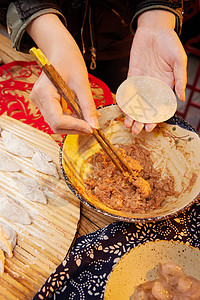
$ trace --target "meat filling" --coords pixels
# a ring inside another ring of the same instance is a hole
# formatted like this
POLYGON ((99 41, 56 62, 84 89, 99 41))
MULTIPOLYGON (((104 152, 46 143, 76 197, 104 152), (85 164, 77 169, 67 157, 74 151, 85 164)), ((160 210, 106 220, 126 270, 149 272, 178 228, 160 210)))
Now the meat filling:
POLYGON ((181 268, 176 264, 172 262, 168 262, 163 264, 159 263, 158 266, 158 278, 154 280, 146 282, 140 285, 136 288, 134 294, 130 298, 130 300, 139 300, 146 299, 168 300, 170 299, 175 300, 196 300, 200 299, 200 281, 195 278, 191 276, 186 276, 181 268))
POLYGON ((86 190, 94 195, 107 206, 113 209, 131 213, 145 213, 155 209, 159 208, 167 196, 177 196, 178 193, 174 191, 174 178, 169 175, 164 179, 161 178, 161 170, 156 170, 153 166, 153 162, 150 156, 150 152, 140 145, 136 140, 135 144, 124 145, 120 144, 118 150, 124 158, 133 171, 133 185, 128 178, 121 173, 106 154, 101 150, 89 158, 89 161, 93 167, 91 172, 85 182, 86 190))

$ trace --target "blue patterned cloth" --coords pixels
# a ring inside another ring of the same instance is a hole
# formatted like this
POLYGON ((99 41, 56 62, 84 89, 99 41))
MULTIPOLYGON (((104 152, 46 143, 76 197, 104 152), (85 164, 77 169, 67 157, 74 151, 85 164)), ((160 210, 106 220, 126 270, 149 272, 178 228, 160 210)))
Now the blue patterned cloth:
POLYGON ((39 292, 35 295, 34 300, 44 299, 67 300, 94 300, 103 299, 106 284, 108 276, 114 266, 124 254, 134 247, 141 244, 149 241, 164 240, 171 240, 184 242, 200 249, 200 202, 197 202, 186 211, 173 218, 153 223, 136 223, 116 222, 85 236, 78 238, 74 246, 69 255, 49 278, 39 292))

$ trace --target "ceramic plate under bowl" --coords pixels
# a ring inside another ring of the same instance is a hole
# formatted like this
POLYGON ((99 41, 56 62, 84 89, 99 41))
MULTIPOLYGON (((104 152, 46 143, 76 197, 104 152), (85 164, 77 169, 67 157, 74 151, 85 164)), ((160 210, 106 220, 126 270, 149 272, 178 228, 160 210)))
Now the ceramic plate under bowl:
POLYGON ((174 176, 175 180, 175 190, 179 192, 179 197, 167 197, 160 208, 146 213, 127 213, 112 209, 106 206, 94 196, 88 195, 84 185, 84 179, 87 177, 92 167, 87 159, 99 150, 100 146, 93 136, 75 135, 67 135, 63 141, 60 152, 60 164, 63 175, 66 182, 75 195, 86 204, 97 211, 124 221, 137 222, 144 222, 161 220, 175 215, 191 205, 198 198, 200 183, 200 157, 199 153, 200 145, 200 140, 198 136, 191 127, 182 119, 178 117, 172 118, 169 123, 161 123, 155 128, 153 132, 148 133, 143 130, 138 136, 134 136, 124 125, 124 121, 122 113, 117 105, 111 105, 100 109, 101 115, 99 119, 100 125, 103 131, 113 144, 125 144, 134 143, 136 139, 142 146, 150 151, 155 168, 162 170, 161 176, 165 178, 166 174, 174 176))
POLYGON ((182 243, 170 241, 157 241, 155 242, 148 242, 134 248, 123 256, 115 266, 108 279, 104 297, 104 300, 129 300, 130 296, 134 293, 135 288, 140 284, 146 281, 153 280, 157 277, 156 273, 157 271, 158 263, 174 262, 179 265, 187 276, 192 276, 200 280, 200 274, 199 270, 200 262, 200 250, 197 249, 182 243))

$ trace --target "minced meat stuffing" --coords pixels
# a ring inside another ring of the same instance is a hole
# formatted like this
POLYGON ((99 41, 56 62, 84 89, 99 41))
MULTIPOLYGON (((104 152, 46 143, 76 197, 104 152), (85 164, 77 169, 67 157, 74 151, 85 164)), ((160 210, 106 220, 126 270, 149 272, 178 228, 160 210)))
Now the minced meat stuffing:
POLYGON ((87 179, 85 180, 86 190, 94 195, 103 203, 110 208, 130 213, 143 213, 148 212, 151 210, 158 209, 167 196, 177 196, 178 193, 174 190, 174 178, 168 175, 165 179, 161 179, 161 170, 156 170, 153 166, 153 162, 150 156, 150 152, 139 144, 137 140, 136 140, 135 144, 124 145, 120 144, 118 150, 132 169, 134 180, 132 184, 113 163, 109 157, 101 150, 89 158, 89 163, 91 163, 93 167, 91 173, 87 179), (142 187, 145 182, 150 186, 150 192, 146 193, 142 192, 141 183, 142 181, 142 187))

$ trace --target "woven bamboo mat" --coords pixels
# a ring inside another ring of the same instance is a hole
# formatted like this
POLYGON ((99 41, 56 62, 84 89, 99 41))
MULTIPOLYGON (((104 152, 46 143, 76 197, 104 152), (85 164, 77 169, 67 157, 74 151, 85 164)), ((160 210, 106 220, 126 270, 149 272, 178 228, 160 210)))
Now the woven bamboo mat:
MULTIPOLYGON (((0 116, 0 128, 10 131, 30 144, 40 149, 52 157, 57 166, 60 178, 56 179, 55 177, 40 173, 33 168, 30 158, 26 158, 20 157, 7 153, 14 158, 22 167, 21 174, 33 177, 42 184, 48 195, 48 204, 46 205, 34 202, 30 202, 25 199, 13 182, 9 172, 4 172, 0 171, 0 190, 22 203, 30 214, 32 221, 32 225, 23 225, 8 221, 0 216, 0 221, 6 222, 9 225, 18 233, 17 244, 14 250, 14 255, 10 259, 6 254, 5 268, 5 272, 0 278, 0 300, 5 299, 9 300, 16 299, 31 299, 49 276, 61 262, 64 258, 74 238, 80 217, 80 205, 79 201, 71 192, 62 178, 59 166, 59 147, 53 139, 49 135, 19 121, 6 116, 0 116)), ((4 145, 0 136, 0 150, 6 152, 4 145)))

